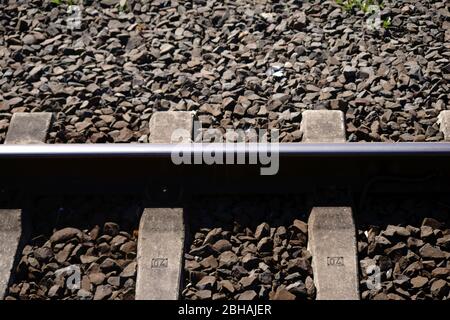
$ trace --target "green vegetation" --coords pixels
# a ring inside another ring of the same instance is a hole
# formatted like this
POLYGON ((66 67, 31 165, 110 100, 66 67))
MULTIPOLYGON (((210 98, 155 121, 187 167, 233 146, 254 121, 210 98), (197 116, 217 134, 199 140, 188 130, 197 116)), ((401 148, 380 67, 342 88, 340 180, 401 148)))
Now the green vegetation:
MULTIPOLYGON (((345 11, 350 12, 356 10, 360 10, 366 14, 372 14, 376 13, 375 7, 379 8, 380 10, 384 8, 384 4, 383 0, 377 1, 379 0, 335 0, 337 4, 341 6, 345 11)), ((386 19, 382 19, 382 27, 387 30, 391 24, 390 17, 386 19)))
MULTIPOLYGON (((86 4, 87 1, 81 0, 50 0, 50 3, 57 5, 60 5, 65 4, 70 6, 72 5, 84 3, 86 4)), ((119 12, 127 12, 128 10, 127 0, 122 0, 115 6, 118 8, 119 12)))
POLYGON ((68 5, 74 5, 76 1, 72 0, 51 0, 51 3, 58 5, 63 4, 61 3, 66 3, 68 5))
POLYGON ((128 9, 127 4, 127 0, 121 0, 119 4, 119 12, 126 12, 128 9))
POLYGON ((389 18, 385 19, 382 20, 383 27, 384 29, 388 29, 391 25, 391 19, 389 18))
POLYGON ((358 9, 364 12, 365 13, 370 13, 369 10, 371 9, 370 6, 377 6, 381 9, 385 8, 384 7, 384 4, 382 0, 381 1, 375 0, 336 0, 336 3, 340 5, 347 11, 351 11, 354 9, 358 9))

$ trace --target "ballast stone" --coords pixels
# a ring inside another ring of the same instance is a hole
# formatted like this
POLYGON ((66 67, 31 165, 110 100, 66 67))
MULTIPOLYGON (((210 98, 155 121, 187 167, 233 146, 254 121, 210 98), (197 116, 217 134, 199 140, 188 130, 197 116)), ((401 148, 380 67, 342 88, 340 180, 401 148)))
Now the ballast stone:
POLYGON ((5 140, 5 144, 40 144, 45 143, 48 131, 52 121, 52 113, 46 112, 42 112, 38 113, 14 113, 12 117, 8 131, 5 140))
POLYGON ((339 110, 307 110, 302 113, 301 130, 303 135, 302 142, 311 143, 337 143, 346 141, 344 113, 339 110))
POLYGON ((192 142, 193 130, 193 113, 186 111, 160 111, 153 114, 150 120, 150 128, 149 143, 187 143, 192 142))

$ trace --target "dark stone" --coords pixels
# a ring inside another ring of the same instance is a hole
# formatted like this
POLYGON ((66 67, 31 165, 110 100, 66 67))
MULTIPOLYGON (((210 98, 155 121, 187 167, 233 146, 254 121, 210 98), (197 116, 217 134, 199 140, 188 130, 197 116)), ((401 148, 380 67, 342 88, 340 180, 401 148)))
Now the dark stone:
POLYGON ((111 222, 105 222, 103 230, 104 234, 108 235, 112 237, 114 237, 118 235, 120 230, 118 224, 111 222))
POLYGON ((50 242, 55 243, 61 243, 76 237, 81 237, 82 233, 79 229, 73 228, 68 227, 57 231, 49 238, 50 242))
POLYGON ((257 248, 258 252, 268 252, 272 251, 273 247, 273 240, 268 237, 263 237, 258 243, 257 248))

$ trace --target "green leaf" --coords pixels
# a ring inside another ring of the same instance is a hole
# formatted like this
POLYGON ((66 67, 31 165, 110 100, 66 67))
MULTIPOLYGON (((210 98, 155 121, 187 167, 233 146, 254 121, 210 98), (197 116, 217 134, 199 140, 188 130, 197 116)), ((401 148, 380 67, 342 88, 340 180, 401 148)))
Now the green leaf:
POLYGON ((391 25, 391 21, 390 16, 388 19, 384 19, 382 25, 383 23, 383 28, 386 29, 388 29, 391 25))

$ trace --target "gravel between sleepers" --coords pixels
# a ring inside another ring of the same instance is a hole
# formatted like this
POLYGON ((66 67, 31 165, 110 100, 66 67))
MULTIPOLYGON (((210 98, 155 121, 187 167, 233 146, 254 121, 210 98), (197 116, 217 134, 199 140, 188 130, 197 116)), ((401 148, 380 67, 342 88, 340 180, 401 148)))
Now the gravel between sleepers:
POLYGON ((381 218, 377 221, 360 225, 358 232, 358 242, 362 299, 389 300, 450 300, 450 205, 444 200, 440 201, 424 200, 419 197, 414 200, 410 197, 406 199, 380 199, 367 207, 371 211, 367 213, 381 218))
POLYGON ((296 201, 286 199, 282 200, 275 198, 269 201, 262 198, 239 200, 225 199, 200 201, 202 208, 198 207, 189 209, 189 216, 194 215, 190 228, 191 238, 185 256, 185 287, 182 294, 184 299, 203 300, 292 300, 296 299, 309 300, 316 298, 311 263, 311 255, 307 249, 307 228, 305 211, 295 205, 296 201))
POLYGON ((8 294, 4 299, 39 300, 58 299, 69 300, 130 300, 134 299, 136 274, 137 231, 133 208, 117 201, 110 199, 106 201, 91 200, 85 203, 81 202, 59 208, 55 211, 44 202, 43 206, 33 209, 33 219, 42 223, 32 223, 35 227, 32 238, 23 249, 15 269, 13 281, 9 288, 8 294), (48 232, 56 218, 56 223, 53 232, 48 232), (88 229, 85 225, 92 225, 88 229))
POLYGON ((384 1, 381 19, 391 19, 390 28, 369 30, 367 23, 370 19, 360 11, 346 11, 334 1, 275 1, 233 0, 225 2, 212 0, 144 1, 128 0, 125 10, 119 9, 119 0, 84 1, 78 21, 73 8, 69 9, 64 0, 59 6, 47 0, 1 1, 0 7, 0 143, 4 140, 12 113, 22 111, 26 112, 49 111, 55 113, 55 122, 48 139, 49 143, 101 142, 147 142, 149 133, 148 122, 152 112, 159 110, 193 110, 205 128, 250 128, 281 128, 283 142, 300 141, 299 125, 302 111, 309 109, 339 109, 346 114, 348 141, 435 141, 443 139, 436 122, 440 111, 448 108, 450 68, 450 15, 446 1, 384 1))

